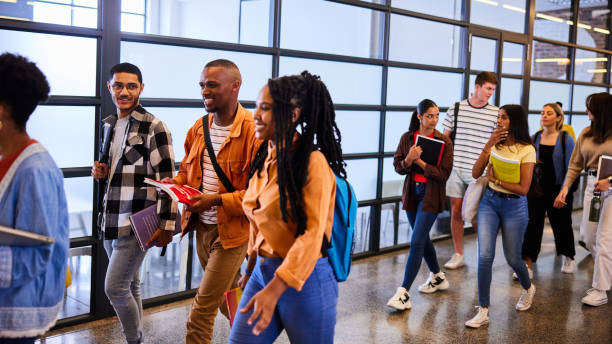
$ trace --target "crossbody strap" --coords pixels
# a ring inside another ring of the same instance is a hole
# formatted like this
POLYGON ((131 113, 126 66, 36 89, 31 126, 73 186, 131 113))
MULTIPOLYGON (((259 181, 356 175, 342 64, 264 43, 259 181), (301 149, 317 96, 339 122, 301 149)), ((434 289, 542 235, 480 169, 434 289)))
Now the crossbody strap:
POLYGON ((453 145, 455 140, 457 128, 458 116, 459 107, 460 103, 458 102, 457 101, 454 105, 454 121, 453 130, 450 136, 453 145))
POLYGON ((216 158, 212 143, 210 137, 210 130, 208 124, 208 114, 202 117, 202 122, 204 133, 204 139, 207 151, 212 164, 218 178, 224 186, 228 192, 232 192, 236 191, 236 190, 227 177, 219 165, 216 158))

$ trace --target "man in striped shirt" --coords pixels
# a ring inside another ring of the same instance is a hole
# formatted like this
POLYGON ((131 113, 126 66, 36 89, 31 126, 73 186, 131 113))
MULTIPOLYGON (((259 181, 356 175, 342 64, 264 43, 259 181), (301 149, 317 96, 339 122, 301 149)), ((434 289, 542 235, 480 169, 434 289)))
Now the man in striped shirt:
POLYGON ((240 267, 245 258, 249 235, 249 223, 244 214, 242 207, 242 198, 245 192, 251 162, 257 150, 259 141, 255 137, 255 126, 251 111, 244 109, 238 101, 238 95, 242 80, 238 67, 231 61, 220 59, 209 62, 203 69, 200 79, 200 86, 205 108, 208 113, 208 121, 203 124, 204 118, 198 119, 188 131, 184 146, 186 153, 177 175, 171 180, 178 184, 186 184, 202 191, 201 195, 194 197, 197 202, 184 211, 182 225, 187 229, 195 229, 196 243, 196 251, 204 272, 187 321, 186 343, 211 343, 214 321, 219 308, 227 317, 227 309, 224 303, 224 292, 236 286, 240 267), (226 187, 215 171, 204 138, 204 125, 208 126, 213 151, 219 166, 231 184, 226 187))
MULTIPOLYGON (((459 102, 458 115, 455 114, 455 106, 451 104, 444 120, 444 134, 451 135, 455 129, 456 120, 456 129, 454 141, 454 166, 446 185, 446 193, 451 202, 451 232, 455 249, 455 253, 444 266, 448 269, 455 269, 465 265, 463 254, 463 243, 464 227, 461 213, 463 197, 468 184, 472 182, 472 168, 495 127, 499 108, 488 103, 491 96, 494 92, 498 82, 496 75, 490 72, 480 72, 476 78, 474 91, 469 98, 459 102)), ((476 231, 477 224, 473 222, 473 227, 476 231)))

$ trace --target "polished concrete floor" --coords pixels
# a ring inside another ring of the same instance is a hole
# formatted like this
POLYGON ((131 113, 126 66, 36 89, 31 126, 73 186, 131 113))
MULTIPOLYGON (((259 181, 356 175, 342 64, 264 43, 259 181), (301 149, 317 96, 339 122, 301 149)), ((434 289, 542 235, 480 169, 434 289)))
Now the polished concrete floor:
MULTIPOLYGON (((463 323, 474 315, 477 302, 477 246, 475 234, 467 235, 465 246, 467 265, 464 269, 446 272, 451 286, 447 291, 427 295, 418 293, 417 286, 426 280, 428 272, 424 263, 411 291, 412 310, 397 313, 384 305, 402 280, 408 250, 401 251, 354 262, 349 280, 340 284, 335 343, 516 343, 612 343, 612 304, 596 307, 583 306, 579 300, 590 287, 593 267, 591 256, 581 246, 576 246, 577 271, 574 275, 561 274, 561 258, 555 256, 552 232, 546 229, 541 254, 534 268, 534 282, 537 288, 534 304, 528 312, 517 312, 514 307, 522 288, 510 278, 512 272, 506 263, 501 248, 501 237, 498 237, 491 298, 490 325, 479 329, 467 329, 463 323)), ((146 343, 184 343, 185 325, 191 302, 187 300, 145 310, 145 325, 146 343)), ((123 343, 120 325, 114 317, 50 333, 40 342, 49 344, 64 343, 123 343)), ((214 343, 226 343, 229 332, 228 322, 219 314, 214 329, 214 343)), ((453 252, 451 240, 443 240, 435 243, 441 265, 453 252)), ((276 343, 290 343, 284 333, 276 343)), ((573 223, 578 223, 578 212, 573 223)))

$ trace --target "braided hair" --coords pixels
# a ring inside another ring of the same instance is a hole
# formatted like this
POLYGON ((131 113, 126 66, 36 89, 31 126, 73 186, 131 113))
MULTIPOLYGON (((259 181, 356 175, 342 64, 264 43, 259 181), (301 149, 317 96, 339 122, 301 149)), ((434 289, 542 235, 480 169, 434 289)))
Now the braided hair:
MULTIPOLYGON (((304 209, 303 195, 302 190, 307 178, 308 167, 311 152, 318 150, 325 156, 333 172, 342 178, 346 178, 345 162, 342 157, 341 143, 341 134, 336 124, 334 107, 328 89, 319 77, 304 70, 300 75, 285 76, 274 79, 269 79, 267 84, 271 96, 274 101, 273 110, 273 117, 275 128, 275 145, 277 160, 277 170, 280 199, 280 208, 283 220, 288 223, 289 218, 297 224, 296 237, 304 233, 306 226, 306 215, 304 209), (292 119, 295 108, 300 109, 300 114, 296 121, 292 119), (293 142, 296 131, 301 133, 297 141, 293 142), (287 208, 287 201, 291 209, 290 214, 287 208)), ((256 154, 250 172, 250 176, 261 171, 264 162, 267 156, 267 142, 263 142, 256 154)))

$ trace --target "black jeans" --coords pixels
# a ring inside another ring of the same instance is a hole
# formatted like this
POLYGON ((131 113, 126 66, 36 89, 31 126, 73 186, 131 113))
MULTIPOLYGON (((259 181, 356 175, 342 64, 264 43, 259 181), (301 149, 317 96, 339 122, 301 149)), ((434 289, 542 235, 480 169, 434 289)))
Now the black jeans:
POLYGON ((33 344, 37 338, 38 337, 30 337, 26 338, 0 338, 0 344, 33 344))
POLYGON ((535 263, 540 251, 545 219, 547 214, 553 231, 557 255, 563 255, 573 258, 575 254, 574 238, 573 234, 571 213, 572 213, 573 194, 569 193, 566 198, 567 204, 562 208, 558 209, 553 207, 554 200, 560 191, 561 186, 557 185, 551 190, 545 190, 545 195, 537 198, 528 198, 529 222, 525 234, 522 247, 522 259, 530 258, 535 263))

